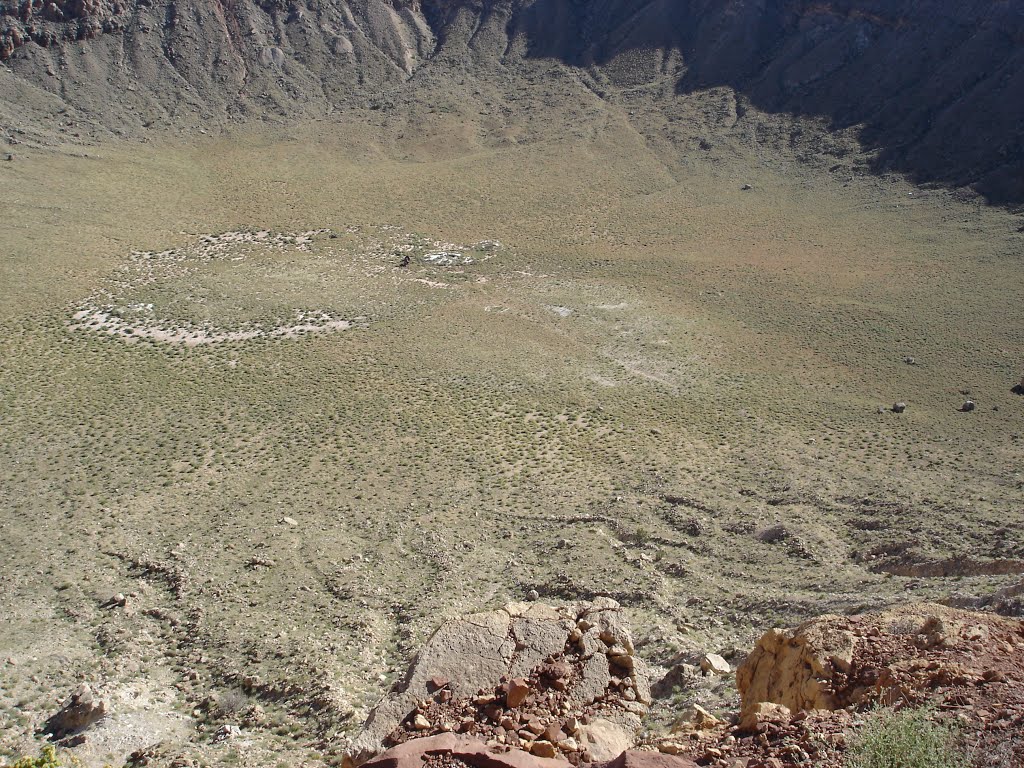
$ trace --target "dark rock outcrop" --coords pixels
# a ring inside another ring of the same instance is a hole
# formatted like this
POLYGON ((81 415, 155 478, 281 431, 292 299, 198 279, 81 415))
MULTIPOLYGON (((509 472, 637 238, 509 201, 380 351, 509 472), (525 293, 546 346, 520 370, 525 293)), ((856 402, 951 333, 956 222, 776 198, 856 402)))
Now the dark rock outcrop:
POLYGON ((56 740, 79 733, 100 720, 107 714, 107 703, 95 696, 89 685, 83 684, 65 701, 60 710, 50 717, 43 725, 42 732, 56 740))
POLYGON ((511 81, 520 89, 534 88, 536 72, 518 82, 519 68, 531 61, 552 60, 595 71, 609 93, 662 76, 669 56, 676 56, 677 99, 724 86, 736 93, 738 118, 748 108, 824 119, 832 129, 856 128, 876 170, 904 171, 919 181, 974 186, 995 202, 1024 202, 1024 3, 940 0, 833 0, 829 2, 758 0, 447 0, 237 0, 0 0, 0 55, 21 85, 0 83, 0 103, 31 86, 81 109, 114 133, 131 132, 135 124, 193 123, 326 112, 355 98, 387 106, 394 88, 412 94, 448 78, 511 81))

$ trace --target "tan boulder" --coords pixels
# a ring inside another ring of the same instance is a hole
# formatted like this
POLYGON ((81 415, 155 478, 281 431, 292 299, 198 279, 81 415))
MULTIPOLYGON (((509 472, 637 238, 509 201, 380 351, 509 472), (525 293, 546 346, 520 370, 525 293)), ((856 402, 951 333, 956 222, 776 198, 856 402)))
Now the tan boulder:
POLYGON ((43 731, 56 739, 72 734, 81 732, 106 716, 108 709, 107 703, 95 697, 91 688, 86 684, 82 684, 63 704, 60 710, 53 715, 44 723, 43 731))
POLYGON ((697 704, 693 704, 682 711, 670 729, 673 734, 705 730, 716 727, 724 722, 709 713, 706 709, 697 704))
POLYGON ((745 719, 762 702, 780 704, 792 711, 816 709, 834 709, 840 706, 833 695, 832 679, 835 672, 849 669, 852 663, 855 641, 854 634, 836 626, 844 621, 842 617, 826 615, 803 624, 792 630, 773 629, 763 635, 754 650, 737 670, 736 681, 742 699, 741 718, 745 719))
POLYGON ((851 617, 824 615, 790 630, 774 629, 764 634, 735 675, 741 698, 741 724, 747 731, 760 721, 780 714, 763 705, 779 705, 791 711, 834 710, 875 700, 885 704, 905 694, 904 687, 954 685, 970 678, 969 674, 945 662, 918 680, 913 671, 929 667, 925 657, 958 648, 969 654, 976 654, 978 645, 991 644, 990 638, 995 631, 1014 634, 1020 625, 1000 617, 922 603, 851 617), (883 647, 887 650, 880 656, 876 650, 883 647))
POLYGON ((729 663, 720 655, 713 653, 708 653, 703 656, 700 662, 701 671, 706 675, 727 675, 731 673, 732 669, 729 663))
POLYGON ((604 718, 597 718, 589 723, 580 727, 579 732, 581 746, 590 753, 592 760, 596 762, 602 762, 612 760, 627 750, 634 746, 635 732, 630 730, 615 722, 604 718))
POLYGON ((545 758, 553 758, 558 754, 558 750, 553 743, 545 739, 539 739, 533 742, 530 751, 534 756, 545 758))

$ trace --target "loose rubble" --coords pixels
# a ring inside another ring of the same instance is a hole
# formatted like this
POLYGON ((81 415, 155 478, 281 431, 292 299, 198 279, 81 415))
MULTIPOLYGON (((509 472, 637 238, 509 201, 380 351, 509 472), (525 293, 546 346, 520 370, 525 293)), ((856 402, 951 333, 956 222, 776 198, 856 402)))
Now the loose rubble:
POLYGON ((358 765, 379 751, 422 736, 455 732, 476 738, 499 750, 519 749, 547 758, 559 756, 573 764, 611 759, 632 746, 652 697, 645 663, 635 655, 631 631, 617 602, 601 597, 594 601, 553 607, 540 603, 513 603, 498 611, 452 620, 440 628, 421 651, 407 678, 407 687, 382 701, 369 717, 362 733, 354 741, 349 761, 358 765))
MULTIPOLYGON (((863 714, 878 706, 935 706, 938 717, 956 721, 981 751, 1011 743, 1011 736, 1024 730, 1024 622, 986 614, 968 612, 937 605, 921 604, 856 617, 822 616, 791 630, 768 631, 736 672, 742 701, 741 712, 724 722, 696 708, 684 713, 670 735, 653 741, 660 751, 694 757, 699 764, 725 768, 782 768, 795 765, 835 768, 842 766, 849 739, 863 723, 863 714)), ((1015 764, 1024 764, 1024 741, 1013 742, 1015 764)))
MULTIPOLYGON (((544 757, 518 750, 494 753, 478 740, 451 734, 441 734, 405 743, 390 750, 366 763, 367 768, 421 768, 426 765, 432 768, 497 768, 567 768, 571 764, 556 756, 544 757)), ((601 764, 605 768, 695 768, 696 764, 688 759, 669 756, 652 751, 629 750, 618 755, 611 761, 601 764)))

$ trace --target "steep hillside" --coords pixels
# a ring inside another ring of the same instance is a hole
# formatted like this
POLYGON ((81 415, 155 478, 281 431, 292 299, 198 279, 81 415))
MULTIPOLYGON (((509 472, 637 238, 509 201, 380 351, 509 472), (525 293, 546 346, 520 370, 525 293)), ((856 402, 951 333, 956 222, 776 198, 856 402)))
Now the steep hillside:
POLYGON ((513 122, 524 117, 531 96, 557 79, 551 61, 569 66, 568 80, 604 99, 643 102, 648 85, 671 77, 679 102, 725 86, 737 95, 738 120, 747 109, 817 118, 815 125, 856 130, 874 168, 904 171, 918 180, 974 186, 996 202, 1021 202, 1024 193, 1024 2, 841 0, 837 2, 762 0, 390 0, 52 0, 1 0, 0 5, 0 58, 8 68, 0 74, 0 116, 9 127, 7 139, 82 139, 107 133, 137 135, 153 127, 214 128, 237 121, 327 114, 335 110, 451 100, 472 112, 483 110, 480 82, 502 85, 494 97, 513 122))

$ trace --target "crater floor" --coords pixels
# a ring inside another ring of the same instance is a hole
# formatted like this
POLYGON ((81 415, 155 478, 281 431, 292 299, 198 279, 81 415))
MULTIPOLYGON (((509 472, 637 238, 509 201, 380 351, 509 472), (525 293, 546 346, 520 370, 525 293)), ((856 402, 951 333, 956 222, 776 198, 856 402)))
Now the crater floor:
MULTIPOLYGON (((586 137, 469 142, 435 115, 429 131, 377 130, 348 118, 193 141, 93 146, 82 157, 31 149, 3 169, 0 329, 0 651, 6 683, 0 693, 0 743, 7 754, 36 751, 34 730, 81 681, 112 688, 114 702, 142 690, 157 703, 146 719, 182 753, 247 764, 330 758, 443 617, 504 604, 535 591, 546 599, 614 596, 632 616, 640 653, 656 668, 679 652, 747 647, 764 629, 826 611, 852 611, 912 597, 971 603, 1020 577, 1024 399, 1011 391, 1024 374, 1024 240, 1019 217, 946 190, 917 188, 897 178, 839 174, 735 137, 719 145, 712 158, 668 154, 615 117, 596 120, 586 137), (205 721, 204 700, 232 694, 245 738, 218 742, 205 721)), ((83 753, 96 766, 149 745, 107 734, 111 754, 83 753)))

